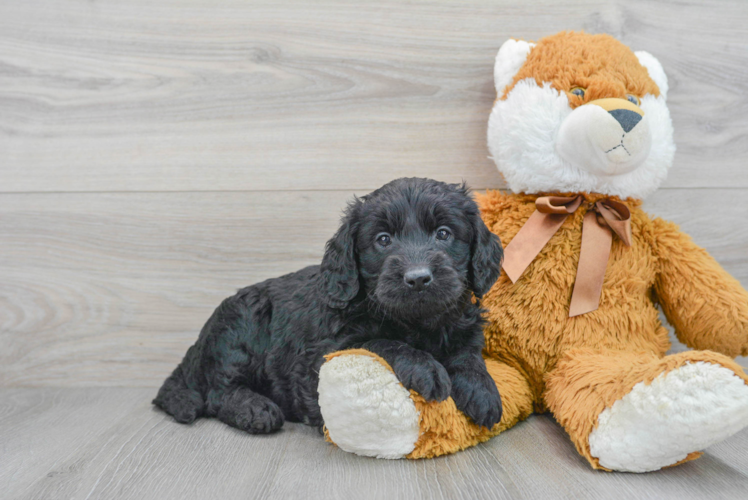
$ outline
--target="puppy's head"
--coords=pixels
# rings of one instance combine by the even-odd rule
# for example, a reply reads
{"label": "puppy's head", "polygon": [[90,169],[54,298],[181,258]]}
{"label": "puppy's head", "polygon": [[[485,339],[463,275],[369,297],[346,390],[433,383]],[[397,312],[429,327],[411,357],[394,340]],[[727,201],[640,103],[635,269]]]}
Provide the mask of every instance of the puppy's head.
{"label": "puppy's head", "polygon": [[390,316],[405,319],[433,317],[458,304],[469,290],[479,298],[488,291],[499,275],[502,255],[499,239],[489,231],[481,219],[478,208],[464,185],[453,185],[427,179],[406,178],[393,181],[361,199],[356,199],[349,205],[340,228],[327,245],[321,268],[328,303],[331,307],[342,308],[359,295],[368,299],[376,309]]}

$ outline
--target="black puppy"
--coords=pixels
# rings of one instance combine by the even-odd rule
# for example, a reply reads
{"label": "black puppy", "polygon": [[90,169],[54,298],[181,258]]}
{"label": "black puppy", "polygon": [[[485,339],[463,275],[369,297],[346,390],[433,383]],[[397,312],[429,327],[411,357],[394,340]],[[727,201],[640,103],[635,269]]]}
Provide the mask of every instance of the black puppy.
{"label": "black puppy", "polygon": [[498,389],[487,372],[481,353],[484,344],[482,310],[472,299],[486,293],[498,277],[502,256],[500,241],[485,226],[465,185],[452,185],[432,180],[410,178],[396,180],[349,204],[339,230],[327,244],[322,264],[245,288],[221,303],[203,328],[198,339],[169,378],[165,381],[153,403],[184,424],[201,417],[212,417],[251,433],[269,433],[281,427],[285,419],[320,427],[323,423],[318,402],[318,375],[325,353],[361,346],[385,358],[405,387],[415,390],[428,400],[444,400],[451,394],[458,408],[480,425],[490,427],[499,422],[502,411]]}

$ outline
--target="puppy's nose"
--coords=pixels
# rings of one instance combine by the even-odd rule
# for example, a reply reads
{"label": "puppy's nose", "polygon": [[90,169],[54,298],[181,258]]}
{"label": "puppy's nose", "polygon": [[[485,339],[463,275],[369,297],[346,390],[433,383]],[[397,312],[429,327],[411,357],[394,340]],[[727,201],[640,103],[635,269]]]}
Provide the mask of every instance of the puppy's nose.
{"label": "puppy's nose", "polygon": [[411,288],[415,291],[419,291],[430,285],[433,277],[431,271],[427,268],[423,267],[421,268],[411,269],[404,274],[404,280],[407,286]]}

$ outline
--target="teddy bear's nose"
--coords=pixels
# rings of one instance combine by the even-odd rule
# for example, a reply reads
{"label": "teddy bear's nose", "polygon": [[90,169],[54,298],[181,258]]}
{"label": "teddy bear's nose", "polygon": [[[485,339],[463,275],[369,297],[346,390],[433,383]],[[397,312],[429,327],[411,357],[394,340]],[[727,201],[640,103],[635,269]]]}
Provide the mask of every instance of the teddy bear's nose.
{"label": "teddy bear's nose", "polygon": [[641,115],[633,111],[626,109],[615,109],[608,112],[618,121],[618,122],[626,133],[630,132],[642,119]]}

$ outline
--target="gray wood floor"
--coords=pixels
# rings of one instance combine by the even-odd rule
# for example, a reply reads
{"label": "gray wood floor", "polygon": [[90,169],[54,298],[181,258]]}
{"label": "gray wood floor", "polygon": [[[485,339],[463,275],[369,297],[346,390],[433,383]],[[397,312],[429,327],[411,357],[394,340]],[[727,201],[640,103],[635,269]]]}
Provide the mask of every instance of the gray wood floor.
{"label": "gray wood floor", "polygon": [[465,452],[432,460],[406,461],[375,460],[348,454],[325,442],[316,430],[299,424],[286,424],[278,434],[258,437],[238,432],[214,420],[202,420],[191,426],[178,425],[148,405],[155,390],[139,388],[11,388],[0,390],[0,446],[3,466],[0,470],[0,490],[3,498],[34,499],[137,499],[328,498],[346,500],[354,498],[503,499],[745,498],[748,486],[745,464],[748,429],[730,440],[711,447],[702,459],[653,474],[598,473],[588,468],[551,416],[534,416],[503,435]]}
{"label": "gray wood floor", "polygon": [[660,59],[670,79],[669,101],[679,149],[669,179],[644,205],[649,212],[677,222],[748,287],[748,3],[743,0],[578,0],[573,2],[489,0],[450,2],[251,0],[28,0],[0,2],[0,498],[367,498],[748,498],[748,436],[745,432],[709,449],[701,460],[649,475],[609,474],[591,471],[550,416],[536,416],[488,443],[450,457],[416,462],[367,460],[341,452],[304,427],[289,424],[275,436],[249,437],[210,420],[181,427],[149,407],[156,388],[179,360],[216,304],[236,288],[317,262],[347,200],[399,176],[424,176],[455,182],[464,179],[475,189],[504,187],[484,144],[486,124],[493,100],[492,65],[498,46],[509,37],[534,39],[566,29],[611,33],[636,50],[647,50]]}

